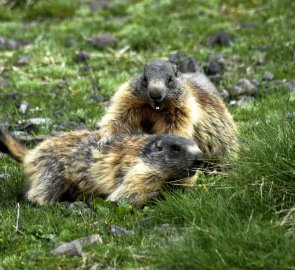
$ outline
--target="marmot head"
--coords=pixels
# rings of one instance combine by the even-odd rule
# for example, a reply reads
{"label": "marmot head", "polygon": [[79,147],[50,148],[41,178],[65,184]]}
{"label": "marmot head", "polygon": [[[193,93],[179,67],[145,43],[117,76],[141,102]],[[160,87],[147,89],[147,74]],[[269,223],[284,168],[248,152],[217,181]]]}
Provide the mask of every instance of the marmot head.
{"label": "marmot head", "polygon": [[175,100],[184,93],[184,88],[181,77],[175,65],[167,61],[162,61],[158,60],[149,63],[145,65],[143,74],[140,75],[133,79],[131,83],[134,90],[135,95],[144,99],[151,105],[154,110],[160,111],[165,108],[166,103],[170,100]]}
{"label": "marmot head", "polygon": [[197,143],[191,140],[178,136],[170,134],[165,134],[163,135],[156,135],[151,137],[151,141],[146,145],[142,152],[142,159],[149,164],[154,168],[159,171],[159,175],[164,175],[168,178],[175,179],[180,179],[188,177],[193,176],[197,170],[203,167],[203,160],[202,162],[203,154],[199,148]]}

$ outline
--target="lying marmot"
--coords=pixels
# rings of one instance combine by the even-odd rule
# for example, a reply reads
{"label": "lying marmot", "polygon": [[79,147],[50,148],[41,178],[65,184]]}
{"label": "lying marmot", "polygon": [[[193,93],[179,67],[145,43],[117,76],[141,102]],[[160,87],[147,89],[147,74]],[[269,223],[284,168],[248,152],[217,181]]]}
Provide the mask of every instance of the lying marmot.
{"label": "lying marmot", "polygon": [[109,201],[116,201],[122,198],[128,198],[133,207],[142,207],[148,199],[155,197],[160,194],[160,189],[166,184],[173,184],[190,185],[195,179],[196,170],[202,165],[202,153],[195,142],[175,135],[122,135],[114,137],[109,143],[101,146],[99,132],[81,131],[65,133],[46,140],[39,144],[36,148],[29,150],[20,144],[8,134],[2,131],[0,135],[0,151],[9,154],[16,160],[22,163],[28,180],[25,189],[25,195],[28,200],[37,204],[44,205],[62,200],[67,195],[74,199],[83,194],[102,197]]}
{"label": "lying marmot", "polygon": [[122,132],[129,133],[139,130],[145,133],[154,134],[173,134],[195,140],[204,154],[205,158],[221,158],[237,148],[237,131],[232,118],[221,98],[213,91],[207,91],[205,82],[198,85],[188,76],[184,77],[177,71],[176,66],[166,61],[155,61],[148,64],[144,67],[144,73],[136,77],[122,85],[114,96],[112,102],[111,106],[106,114],[102,119],[100,123],[100,130],[103,135],[102,142],[106,142],[114,135]]}

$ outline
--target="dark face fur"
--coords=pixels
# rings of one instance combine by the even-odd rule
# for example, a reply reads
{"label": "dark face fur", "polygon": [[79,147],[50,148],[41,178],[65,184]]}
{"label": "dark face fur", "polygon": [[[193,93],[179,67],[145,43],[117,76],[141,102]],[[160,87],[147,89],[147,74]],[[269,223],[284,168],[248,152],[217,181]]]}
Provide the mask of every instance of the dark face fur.
{"label": "dark face fur", "polygon": [[144,69],[144,73],[134,79],[132,83],[134,90],[134,94],[138,96],[147,100],[154,110],[159,111],[164,110],[167,101],[177,99],[177,97],[181,96],[184,91],[184,86],[183,88],[181,78],[175,65],[167,61],[155,61],[149,63],[145,65]]}
{"label": "dark face fur", "polygon": [[158,168],[160,173],[167,175],[172,178],[176,178],[180,179],[194,175],[196,170],[202,168],[203,164],[202,160],[203,154],[195,142],[179,136],[168,134],[170,135],[159,135],[154,137],[150,144],[146,146],[142,154],[143,159],[149,163],[154,167]]}

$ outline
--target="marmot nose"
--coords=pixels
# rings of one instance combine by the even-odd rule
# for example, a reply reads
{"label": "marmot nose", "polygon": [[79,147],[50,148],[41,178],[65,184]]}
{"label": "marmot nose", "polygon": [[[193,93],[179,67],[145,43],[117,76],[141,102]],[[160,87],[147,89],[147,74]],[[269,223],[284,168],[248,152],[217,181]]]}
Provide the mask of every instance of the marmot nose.
{"label": "marmot nose", "polygon": [[204,156],[202,151],[198,151],[194,156],[194,160],[193,165],[198,168],[198,167],[202,167],[204,163],[203,159],[203,155]]}
{"label": "marmot nose", "polygon": [[202,160],[203,158],[203,153],[204,152],[200,151],[196,154],[196,159]]}
{"label": "marmot nose", "polygon": [[156,91],[151,91],[153,92],[149,92],[149,97],[152,101],[156,101],[158,102],[162,101],[162,97],[163,97],[161,93],[162,92]]}
{"label": "marmot nose", "polygon": [[202,151],[197,147],[199,146],[192,146],[187,149],[189,150],[187,154],[186,153],[186,158],[189,162],[190,161],[191,166],[195,167],[196,168],[201,167],[201,166],[203,163],[203,156],[204,156]]}

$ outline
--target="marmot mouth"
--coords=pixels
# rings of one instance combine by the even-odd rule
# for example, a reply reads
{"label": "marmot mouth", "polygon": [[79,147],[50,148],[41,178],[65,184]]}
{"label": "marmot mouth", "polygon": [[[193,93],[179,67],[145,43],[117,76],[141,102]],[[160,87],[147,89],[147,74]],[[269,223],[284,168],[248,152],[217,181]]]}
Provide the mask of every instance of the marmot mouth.
{"label": "marmot mouth", "polygon": [[152,102],[151,105],[152,106],[154,110],[159,111],[163,110],[164,106],[165,106],[163,102]]}

